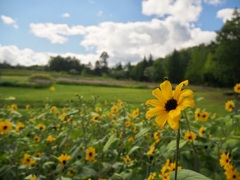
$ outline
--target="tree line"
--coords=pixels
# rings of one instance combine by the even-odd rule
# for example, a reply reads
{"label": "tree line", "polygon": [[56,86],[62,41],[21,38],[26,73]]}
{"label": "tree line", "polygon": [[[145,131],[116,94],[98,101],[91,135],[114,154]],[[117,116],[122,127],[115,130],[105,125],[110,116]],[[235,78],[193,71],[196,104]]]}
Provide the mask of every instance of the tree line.
{"label": "tree line", "polygon": [[[224,87],[232,87],[235,83],[239,83],[240,79],[240,11],[236,8],[233,13],[231,20],[227,20],[221,29],[217,33],[216,39],[208,45],[201,44],[201,45],[179,50],[175,50],[164,58],[153,59],[151,54],[147,57],[145,56],[140,62],[133,66],[130,62],[126,64],[117,63],[114,67],[108,67],[108,61],[109,56],[106,51],[102,52],[98,60],[96,60],[94,65],[89,62],[88,64],[81,64],[80,60],[73,57],[60,57],[62,56],[51,57],[47,65],[43,66],[37,66],[26,67],[18,65],[14,67],[19,69],[42,70],[46,71],[65,72],[75,75],[90,76],[105,76],[117,79],[129,79],[138,81],[153,82],[161,82],[166,77],[174,83],[178,83],[184,79],[188,79],[193,84],[213,86]],[[14,68],[5,62],[0,64],[2,68]]]}

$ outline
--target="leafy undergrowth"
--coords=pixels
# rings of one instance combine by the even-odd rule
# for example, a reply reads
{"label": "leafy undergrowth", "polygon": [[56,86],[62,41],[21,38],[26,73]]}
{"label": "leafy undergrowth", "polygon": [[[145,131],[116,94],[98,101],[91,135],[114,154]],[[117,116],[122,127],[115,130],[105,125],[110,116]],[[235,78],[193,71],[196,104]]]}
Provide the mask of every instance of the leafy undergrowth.
{"label": "leafy undergrowth", "polygon": [[[173,179],[175,168],[176,132],[168,128],[160,129],[156,124],[154,119],[147,120],[145,116],[148,107],[144,105],[140,105],[135,107],[120,100],[116,102],[97,102],[97,99],[86,102],[77,94],[73,101],[62,109],[52,104],[45,104],[45,108],[35,109],[31,104],[26,105],[26,109],[18,109],[17,104],[5,105],[0,110],[0,142],[1,146],[0,153],[0,179],[7,179],[55,179],[114,179],[119,180],[124,179],[142,179]],[[178,179],[225,179],[230,175],[234,176],[240,169],[240,149],[239,145],[240,137],[240,120],[239,109],[236,105],[227,116],[220,117],[197,107],[185,110],[185,117],[180,119],[180,127],[179,160]],[[189,121],[191,132],[197,135],[193,142],[189,142],[189,136],[186,135],[187,129],[186,119]],[[227,168],[233,171],[226,171]],[[238,100],[234,100],[236,104]]]}

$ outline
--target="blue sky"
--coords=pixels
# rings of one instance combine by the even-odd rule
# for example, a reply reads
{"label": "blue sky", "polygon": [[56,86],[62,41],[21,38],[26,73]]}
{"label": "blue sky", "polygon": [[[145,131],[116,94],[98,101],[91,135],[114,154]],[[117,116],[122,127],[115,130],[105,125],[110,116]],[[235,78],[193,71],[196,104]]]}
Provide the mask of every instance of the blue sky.
{"label": "blue sky", "polygon": [[142,60],[143,57],[152,54],[154,58],[163,57],[174,50],[194,46],[203,43],[208,43],[215,39],[216,35],[215,31],[220,30],[225,20],[230,18],[232,13],[232,9],[240,6],[240,0],[143,0],[41,0],[0,0],[0,62],[6,61],[14,65],[19,64],[24,65],[47,64],[49,57],[58,55],[65,56],[74,56],[84,63],[91,62],[93,65],[99,57],[102,51],[106,51],[109,55],[109,65],[112,66],[119,62],[125,63],[130,62],[134,64]]}

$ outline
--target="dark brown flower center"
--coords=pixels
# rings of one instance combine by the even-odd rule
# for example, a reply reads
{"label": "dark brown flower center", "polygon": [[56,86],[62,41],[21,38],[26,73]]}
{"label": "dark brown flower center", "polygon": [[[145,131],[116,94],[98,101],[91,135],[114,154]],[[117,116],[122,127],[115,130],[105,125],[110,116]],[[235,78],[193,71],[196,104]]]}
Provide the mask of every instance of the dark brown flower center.
{"label": "dark brown flower center", "polygon": [[167,110],[168,112],[172,110],[176,109],[177,105],[177,101],[176,100],[172,98],[173,99],[168,100],[166,104],[165,105],[166,112]]}
{"label": "dark brown flower center", "polygon": [[8,129],[8,126],[4,126],[3,128],[4,130]]}
{"label": "dark brown flower center", "polygon": [[66,160],[64,160],[61,162],[65,165],[66,164]]}
{"label": "dark brown flower center", "polygon": [[89,154],[89,155],[91,158],[93,154],[92,153],[91,151]]}

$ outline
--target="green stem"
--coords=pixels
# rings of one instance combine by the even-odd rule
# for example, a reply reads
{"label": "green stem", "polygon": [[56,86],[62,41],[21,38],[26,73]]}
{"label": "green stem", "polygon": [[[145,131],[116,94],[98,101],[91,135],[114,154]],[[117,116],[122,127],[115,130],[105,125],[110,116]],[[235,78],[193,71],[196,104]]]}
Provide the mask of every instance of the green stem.
{"label": "green stem", "polygon": [[180,136],[180,127],[177,132],[176,143],[176,149],[175,160],[176,164],[175,169],[175,178],[173,179],[177,180],[177,176],[178,166],[179,150],[179,146]]}
{"label": "green stem", "polygon": [[[194,154],[195,166],[195,171],[198,172],[199,171],[198,162],[198,154],[195,146],[193,141],[191,142],[192,146],[193,150],[194,150]],[[186,120],[187,128],[189,132],[191,131],[190,128],[189,121],[187,117],[185,110],[184,113]]]}

